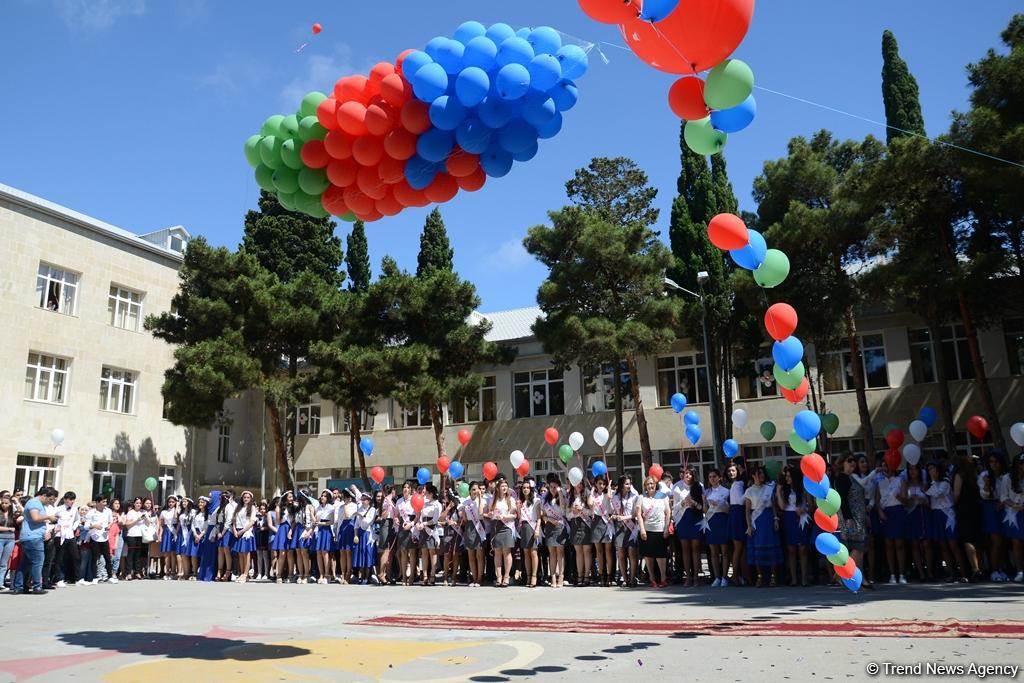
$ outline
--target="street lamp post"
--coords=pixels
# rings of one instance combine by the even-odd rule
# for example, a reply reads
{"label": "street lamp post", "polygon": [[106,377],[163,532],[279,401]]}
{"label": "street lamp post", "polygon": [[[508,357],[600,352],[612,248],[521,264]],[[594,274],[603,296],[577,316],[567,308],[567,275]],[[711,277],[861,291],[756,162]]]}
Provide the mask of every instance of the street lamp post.
{"label": "street lamp post", "polygon": [[719,436],[718,403],[715,385],[715,378],[711,377],[711,355],[709,351],[706,317],[706,308],[703,293],[703,283],[710,277],[706,271],[700,271],[696,277],[701,290],[699,294],[683,287],[668,277],[663,278],[663,282],[666,287],[686,293],[696,298],[700,301],[702,313],[702,329],[705,358],[708,369],[709,399],[711,407],[711,413],[713,448],[717,463],[720,443]]}

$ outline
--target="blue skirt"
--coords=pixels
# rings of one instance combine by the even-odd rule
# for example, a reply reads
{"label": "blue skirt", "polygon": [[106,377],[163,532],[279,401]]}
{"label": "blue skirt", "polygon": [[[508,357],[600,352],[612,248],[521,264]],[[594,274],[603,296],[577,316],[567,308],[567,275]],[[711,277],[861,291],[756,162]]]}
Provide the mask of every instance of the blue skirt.
{"label": "blue skirt", "polygon": [[[244,535],[237,538],[232,546],[232,553],[236,553],[241,554],[254,552],[256,549],[256,541],[254,533],[247,536]],[[230,535],[234,538],[233,534]]]}
{"label": "blue skirt", "polygon": [[228,530],[224,530],[224,534],[221,538],[219,542],[219,548],[233,548],[236,539],[232,533]]}
{"label": "blue skirt", "polygon": [[808,545],[809,539],[809,531],[807,527],[811,525],[810,521],[806,527],[801,528],[800,523],[800,516],[798,512],[794,511],[784,511],[782,516],[783,528],[783,536],[785,544],[790,547],[803,546]]}
{"label": "blue skirt", "polygon": [[172,553],[176,554],[178,551],[178,542],[176,533],[171,533],[165,528],[160,540],[160,552],[163,554]]}
{"label": "blue skirt", "polygon": [[294,528],[290,545],[290,549],[296,550],[303,549],[308,549],[312,546],[313,542],[312,538],[303,538],[303,534],[305,531],[305,525],[297,524]]}
{"label": "blue skirt", "polygon": [[699,524],[702,518],[695,508],[688,508],[675,526],[675,535],[678,540],[699,540],[702,536],[702,532]]}
{"label": "blue skirt", "polygon": [[178,554],[184,556],[196,556],[196,546],[193,535],[190,530],[181,529],[177,540],[178,546]]}
{"label": "blue skirt", "polygon": [[729,517],[730,522],[729,525],[731,536],[731,540],[746,542],[748,538],[746,534],[746,525],[745,509],[743,505],[736,505],[734,504],[730,506]]}
{"label": "blue skirt", "polygon": [[288,539],[289,525],[287,522],[283,522],[278,528],[276,533],[271,541],[271,550],[278,551],[285,551],[290,549],[290,542]]}
{"label": "blue skirt", "polygon": [[1001,521],[1002,516],[1000,512],[997,508],[997,501],[984,499],[982,501],[982,531],[986,534],[1002,534],[1003,532]]}
{"label": "blue skirt", "polygon": [[912,541],[927,540],[931,538],[931,521],[930,512],[924,505],[918,505],[909,512],[905,512],[904,533],[904,538]]}
{"label": "blue skirt", "polygon": [[373,568],[376,564],[376,545],[372,531],[368,529],[359,531],[359,543],[355,544],[353,556],[353,566],[356,568]]}
{"label": "blue skirt", "polygon": [[869,525],[868,534],[874,536],[878,535],[883,533],[883,526],[880,519],[877,506],[871,508],[869,515]]}
{"label": "blue skirt", "polygon": [[933,509],[930,516],[931,520],[931,539],[938,541],[949,540],[953,540],[957,539],[955,517],[951,525],[947,515],[943,510]]}
{"label": "blue skirt", "polygon": [[772,510],[766,508],[755,518],[755,529],[748,547],[747,564],[762,567],[772,567],[782,563],[782,553],[777,533],[775,529],[773,520],[774,514]]}
{"label": "blue skirt", "polygon": [[323,526],[318,528],[313,546],[314,550],[321,552],[330,552],[334,550],[334,539],[332,527],[328,526]]}
{"label": "blue skirt", "polygon": [[887,518],[882,522],[883,532],[884,537],[888,540],[900,540],[906,537],[905,527],[906,523],[906,514],[902,505],[887,506],[884,511]]}
{"label": "blue skirt", "polygon": [[[1011,525],[1004,521],[1001,524],[1004,536],[1012,540],[1024,540],[1024,511],[1017,511],[1015,519],[1016,525]],[[1005,510],[1001,512],[1001,517],[1005,518]]]}
{"label": "blue skirt", "polygon": [[337,549],[343,551],[352,551],[356,550],[355,538],[356,530],[354,520],[350,519],[348,520],[343,520],[339,528],[337,544]]}
{"label": "blue skirt", "polygon": [[208,540],[204,535],[203,540],[197,545],[197,554],[199,559],[198,580],[203,581],[213,581],[217,568],[217,555],[218,547],[216,542]]}
{"label": "blue skirt", "polygon": [[729,524],[729,513],[714,513],[708,520],[709,528],[706,534],[706,542],[710,545],[724,545],[730,542],[731,538]]}

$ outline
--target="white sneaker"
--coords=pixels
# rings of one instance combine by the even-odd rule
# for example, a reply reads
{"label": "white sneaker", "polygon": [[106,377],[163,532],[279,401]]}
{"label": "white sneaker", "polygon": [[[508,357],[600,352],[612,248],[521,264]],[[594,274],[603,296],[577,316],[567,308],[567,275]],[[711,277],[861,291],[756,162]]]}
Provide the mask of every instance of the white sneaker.
{"label": "white sneaker", "polygon": [[101,582],[100,579],[96,578],[97,579],[93,579],[92,584],[93,585],[97,585]]}
{"label": "white sneaker", "polygon": [[1000,570],[996,572],[997,576],[997,581],[1001,582],[1005,582],[1009,581],[1009,577],[1005,573]]}
{"label": "white sneaker", "polygon": [[900,585],[905,585],[908,583],[906,578],[902,575],[900,575],[898,580]]}
{"label": "white sneaker", "polygon": [[64,580],[60,580],[54,585],[57,587],[65,587],[68,585]]}
{"label": "white sneaker", "polygon": [[93,584],[91,582],[84,579],[80,579],[76,584],[78,586],[89,586]]}
{"label": "white sneaker", "polygon": [[896,585],[899,583],[898,582],[895,575],[890,575],[890,578],[888,582],[889,585]]}
{"label": "white sneaker", "polygon": [[373,585],[379,585],[380,581],[376,574],[372,574],[374,575],[371,575],[370,580]]}
{"label": "white sneaker", "polygon": [[1013,582],[1018,583],[1024,583],[1024,571],[1019,571],[1016,575],[1013,580]]}
{"label": "white sneaker", "polygon": [[108,579],[108,582],[112,584],[116,584],[120,582],[119,581],[116,577],[112,577]]}

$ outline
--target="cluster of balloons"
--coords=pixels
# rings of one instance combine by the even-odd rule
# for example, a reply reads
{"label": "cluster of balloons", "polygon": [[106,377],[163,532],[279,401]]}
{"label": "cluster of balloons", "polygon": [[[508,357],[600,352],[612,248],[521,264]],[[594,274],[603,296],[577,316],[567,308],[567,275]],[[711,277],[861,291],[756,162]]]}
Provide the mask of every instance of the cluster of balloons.
{"label": "cluster of balloons", "polygon": [[526,458],[522,451],[516,450],[509,455],[510,464],[520,477],[525,477],[529,472],[531,467],[530,463]]}
{"label": "cluster of balloons", "polygon": [[[887,445],[887,450],[884,457],[886,463],[893,472],[897,471],[906,464],[915,465],[919,462],[922,454],[920,443],[927,438],[928,431],[937,421],[938,415],[934,408],[926,406],[921,409],[916,419],[909,423],[907,431],[915,442],[907,441],[905,433],[894,424],[886,424],[883,428],[883,435]],[[983,439],[989,430],[988,420],[981,416],[975,415],[968,418],[966,425],[967,431],[978,440]],[[1024,423],[1015,423],[1010,430],[1011,438],[1020,446],[1024,446]]]}
{"label": "cluster of balloons", "polygon": [[830,486],[824,459],[816,453],[810,453],[801,458],[800,467],[803,474],[805,490],[815,496],[817,508],[814,514],[814,520],[823,533],[819,534],[815,542],[816,549],[833,565],[834,570],[847,588],[853,591],[859,590],[862,582],[862,573],[849,553],[847,547],[841,543],[836,535],[839,524],[837,513],[841,505],[841,498],[838,492]]}
{"label": "cluster of balloons", "polygon": [[515,29],[501,22],[488,27],[472,20],[459,26],[452,39],[441,35],[430,40],[423,50],[405,50],[394,63],[380,62],[371,69],[368,77],[357,75],[340,78],[329,96],[318,92],[307,94],[295,115],[269,117],[259,132],[245,142],[245,153],[260,187],[275,194],[285,208],[321,217],[332,214],[346,220],[372,221],[401,212],[404,208],[447,202],[460,191],[478,191],[489,177],[502,177],[510,171],[514,162],[530,161],[538,152],[538,140],[554,137],[561,130],[563,113],[575,106],[578,94],[575,82],[588,68],[588,55],[576,45],[562,45],[561,34],[549,27]]}
{"label": "cluster of balloons", "polygon": [[[754,0],[578,0],[581,7],[588,16],[602,23],[617,24],[630,49],[643,61],[662,72],[685,75],[671,86],[668,97],[672,111],[685,121],[684,140],[694,152],[705,155],[717,153],[725,146],[728,134],[741,131],[751,123],[756,113],[756,104],[752,95],[754,76],[749,66],[739,60],[728,58],[745,37],[753,15]],[[697,73],[710,70],[706,79],[700,78]]]}
{"label": "cluster of balloons", "polygon": [[[683,422],[685,426],[684,432],[691,445],[695,445],[700,441],[702,434],[700,427],[700,416],[695,411],[691,410],[683,413]],[[688,401],[683,393],[677,393],[672,395],[670,402],[673,409],[677,414],[681,414],[685,409]]]}

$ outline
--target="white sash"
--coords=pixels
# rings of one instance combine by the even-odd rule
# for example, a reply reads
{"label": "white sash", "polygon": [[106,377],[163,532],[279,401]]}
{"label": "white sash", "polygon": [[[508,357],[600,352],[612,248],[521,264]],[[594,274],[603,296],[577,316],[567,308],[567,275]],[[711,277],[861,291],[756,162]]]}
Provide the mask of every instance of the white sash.
{"label": "white sash", "polygon": [[597,509],[599,509],[599,514],[605,524],[605,530],[604,539],[611,539],[614,534],[614,523],[610,520],[610,515],[606,512],[604,504],[602,499],[598,496],[597,501]]}
{"label": "white sash", "polygon": [[[630,541],[635,541],[639,533],[639,528],[632,519],[628,519],[622,524],[631,532]],[[624,505],[620,499],[616,505],[614,498],[613,500],[613,505],[615,506],[617,515],[622,516],[624,512]]]}
{"label": "white sash", "polygon": [[774,491],[773,487],[764,486],[758,499],[752,506],[751,517],[751,527],[756,531],[756,521],[758,516],[765,510],[770,508],[772,504],[772,498]]}
{"label": "white sash", "polygon": [[468,498],[462,503],[468,512],[481,540],[486,540],[487,534],[479,515],[479,511],[472,498]]}

